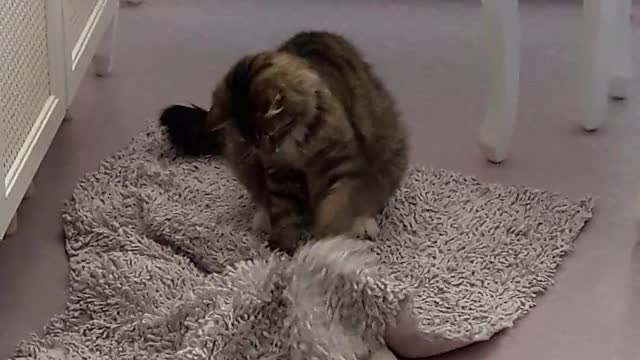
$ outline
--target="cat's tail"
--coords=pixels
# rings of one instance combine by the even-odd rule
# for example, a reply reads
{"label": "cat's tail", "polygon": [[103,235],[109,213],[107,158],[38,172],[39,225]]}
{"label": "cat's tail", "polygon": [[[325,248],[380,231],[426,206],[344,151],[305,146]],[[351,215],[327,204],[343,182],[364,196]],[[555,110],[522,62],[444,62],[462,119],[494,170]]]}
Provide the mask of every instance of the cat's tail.
{"label": "cat's tail", "polygon": [[180,152],[186,155],[194,156],[215,155],[222,155],[224,147],[224,128],[213,132],[206,127],[206,120],[208,112],[204,109],[192,104],[191,106],[177,105],[170,106],[163,110],[159,120],[161,126],[166,128],[169,140],[176,148]]}

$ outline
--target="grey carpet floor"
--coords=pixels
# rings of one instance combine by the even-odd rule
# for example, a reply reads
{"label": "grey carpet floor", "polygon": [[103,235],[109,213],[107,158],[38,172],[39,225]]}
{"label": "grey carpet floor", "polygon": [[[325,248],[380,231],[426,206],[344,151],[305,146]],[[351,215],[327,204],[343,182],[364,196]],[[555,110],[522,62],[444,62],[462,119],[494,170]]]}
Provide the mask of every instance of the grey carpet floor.
{"label": "grey carpet floor", "polygon": [[263,235],[250,230],[253,205],[219,159],[178,159],[160,131],[152,126],[125,149],[103,162],[98,170],[82,178],[63,212],[64,225],[71,269],[70,298],[65,312],[51,321],[44,334],[20,345],[17,358],[60,359],[78,358],[235,359],[291,358],[358,359],[386,344],[402,356],[413,357],[433,355],[488,338],[509,326],[533,308],[535,298],[552,284],[555,270],[592,214],[592,198],[574,200],[551,192],[522,187],[487,184],[468,176],[443,170],[411,169],[402,188],[377,220],[382,232],[371,242],[337,239],[307,246],[291,259],[268,252]]}

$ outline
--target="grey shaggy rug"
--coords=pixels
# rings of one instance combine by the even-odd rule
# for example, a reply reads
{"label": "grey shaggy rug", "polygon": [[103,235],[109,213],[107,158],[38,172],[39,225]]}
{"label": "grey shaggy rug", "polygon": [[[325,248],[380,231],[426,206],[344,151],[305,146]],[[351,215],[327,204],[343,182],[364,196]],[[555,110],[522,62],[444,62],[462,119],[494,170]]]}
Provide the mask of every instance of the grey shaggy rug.
{"label": "grey shaggy rug", "polygon": [[125,149],[102,163],[99,170],[82,178],[62,214],[71,268],[70,297],[65,313],[53,319],[42,335],[20,345],[16,359],[363,359],[393,356],[378,352],[388,347],[407,358],[428,356],[487,339],[499,331],[510,327],[533,307],[535,298],[553,283],[553,273],[592,214],[591,198],[575,201],[551,192],[522,187],[486,184],[474,178],[446,171],[412,168],[399,192],[377,220],[382,231],[374,241],[334,239],[307,245],[292,258],[268,252],[264,235],[249,230],[254,208],[247,195],[218,159],[177,159],[161,131],[152,127]]}

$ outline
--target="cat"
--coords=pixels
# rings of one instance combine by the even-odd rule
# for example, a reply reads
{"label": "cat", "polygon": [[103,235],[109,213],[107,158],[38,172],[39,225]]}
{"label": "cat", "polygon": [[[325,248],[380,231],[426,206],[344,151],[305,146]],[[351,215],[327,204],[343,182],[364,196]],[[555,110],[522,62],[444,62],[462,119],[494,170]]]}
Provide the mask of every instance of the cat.
{"label": "cat", "polygon": [[159,121],[167,130],[169,139],[179,150],[188,155],[223,154],[237,178],[248,190],[259,208],[252,223],[255,229],[270,231],[268,243],[271,248],[291,252],[297,248],[301,230],[310,228],[317,239],[346,233],[376,237],[379,229],[373,218],[384,206],[400,185],[408,165],[408,136],[390,93],[357,48],[343,36],[324,31],[309,31],[296,34],[276,49],[242,57],[228,72],[213,91],[210,110],[177,105],[165,109]]}

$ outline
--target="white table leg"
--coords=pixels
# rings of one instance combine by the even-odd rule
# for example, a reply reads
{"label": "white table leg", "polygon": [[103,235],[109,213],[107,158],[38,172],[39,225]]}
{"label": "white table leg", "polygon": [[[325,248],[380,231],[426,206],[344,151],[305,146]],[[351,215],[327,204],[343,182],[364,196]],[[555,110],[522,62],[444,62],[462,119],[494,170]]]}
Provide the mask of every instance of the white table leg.
{"label": "white table leg", "polygon": [[507,156],[517,118],[519,87],[520,57],[520,27],[517,0],[482,0],[486,31],[488,70],[488,83],[485,115],[480,132],[480,144],[487,157],[490,161],[498,163],[503,161]]}
{"label": "white table leg", "polygon": [[108,76],[111,72],[113,68],[117,36],[118,16],[119,9],[118,11],[117,9],[106,31],[102,40],[101,40],[93,60],[94,68],[97,76]]}
{"label": "white table leg", "polygon": [[611,39],[616,6],[615,0],[584,0],[583,9],[584,15],[583,38],[582,71],[581,76],[582,80],[581,89],[582,93],[581,106],[582,111],[581,116],[582,127],[588,131],[597,130],[604,122],[606,115],[611,57]]}
{"label": "white table leg", "polygon": [[631,14],[632,0],[616,0],[616,11],[611,40],[612,52],[611,68],[610,69],[609,93],[610,97],[617,100],[621,100],[626,98],[628,94],[630,82],[633,76],[632,61],[632,35]]}

